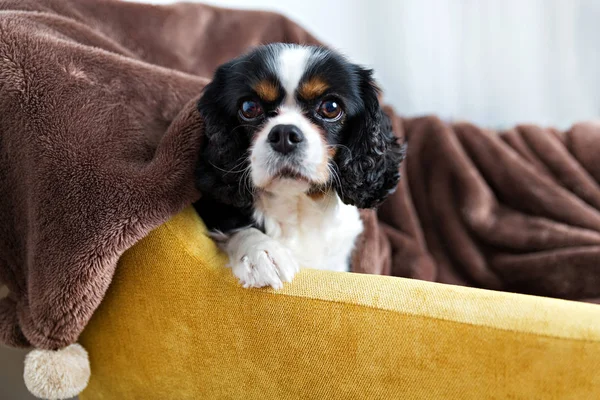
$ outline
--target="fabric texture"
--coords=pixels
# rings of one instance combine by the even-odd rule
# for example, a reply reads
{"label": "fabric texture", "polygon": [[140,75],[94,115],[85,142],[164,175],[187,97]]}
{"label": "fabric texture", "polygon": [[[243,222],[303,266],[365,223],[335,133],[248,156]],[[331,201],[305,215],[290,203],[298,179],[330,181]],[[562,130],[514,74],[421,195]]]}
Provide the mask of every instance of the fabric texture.
{"label": "fabric texture", "polygon": [[282,16],[268,13],[219,9],[202,5],[180,4],[166,7],[102,0],[0,0],[0,194],[0,282],[9,286],[9,298],[0,299],[0,341],[9,345],[57,349],[74,342],[105,294],[120,255],[144,235],[199,197],[194,188],[193,171],[203,128],[194,103],[215,67],[258,43],[277,41],[313,42],[312,37]]}
{"label": "fabric texture", "polygon": [[304,270],[280,291],[242,289],[225,265],[226,257],[204,233],[204,226],[191,207],[154,231],[122,256],[108,294],[83,333],[80,341],[88,351],[93,372],[88,388],[80,395],[81,400],[144,399],[428,399],[595,399],[600,397],[600,375],[597,370],[600,351],[600,306],[596,305],[383,276]]}
{"label": "fabric texture", "polygon": [[[379,260],[389,260],[391,275],[499,290],[597,302],[600,298],[600,167],[596,153],[600,148],[600,123],[579,123],[566,132],[526,124],[503,132],[484,129],[468,123],[445,123],[434,117],[419,118],[396,120],[396,131],[408,140],[408,156],[402,166],[403,176],[398,190],[379,210],[378,223],[367,224],[366,243],[376,238],[389,242],[389,246],[380,245]],[[387,267],[378,265],[373,271],[385,271]]]}
{"label": "fabric texture", "polygon": [[[0,0],[0,215],[0,283],[10,288],[8,297],[0,300],[0,342],[10,345],[55,349],[74,343],[108,289],[120,255],[143,237],[200,196],[193,187],[193,172],[203,131],[194,103],[216,66],[259,44],[278,41],[314,44],[319,41],[288,19],[272,13],[228,10],[197,4],[159,6],[104,0]],[[410,141],[404,177],[397,193],[378,212],[363,211],[366,229],[355,256],[355,271],[586,300],[600,298],[600,213],[599,166],[595,161],[600,145],[600,126],[582,123],[566,133],[530,126],[498,134],[466,124],[446,124],[435,118],[403,119],[388,108],[397,133]]]}

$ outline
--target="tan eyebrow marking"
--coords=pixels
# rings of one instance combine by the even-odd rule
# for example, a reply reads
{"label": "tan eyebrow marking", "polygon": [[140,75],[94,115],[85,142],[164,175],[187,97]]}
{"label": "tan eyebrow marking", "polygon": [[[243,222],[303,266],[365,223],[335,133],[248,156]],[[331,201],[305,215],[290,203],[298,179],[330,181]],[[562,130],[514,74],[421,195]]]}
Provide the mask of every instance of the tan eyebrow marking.
{"label": "tan eyebrow marking", "polygon": [[315,201],[317,201],[321,199],[325,196],[326,192],[321,190],[318,190],[320,191],[316,191],[310,192],[306,195],[310,198]]}
{"label": "tan eyebrow marking", "polygon": [[302,84],[298,90],[299,95],[303,98],[307,100],[313,99],[320,96],[328,89],[329,89],[329,85],[320,77],[316,76],[311,78]]}
{"label": "tan eyebrow marking", "polygon": [[267,80],[261,80],[254,86],[254,90],[262,100],[269,102],[275,101],[279,96],[279,89],[276,84],[271,81]]}
{"label": "tan eyebrow marking", "polygon": [[327,153],[330,158],[334,158],[337,153],[337,148],[334,146],[329,146],[327,149]]}

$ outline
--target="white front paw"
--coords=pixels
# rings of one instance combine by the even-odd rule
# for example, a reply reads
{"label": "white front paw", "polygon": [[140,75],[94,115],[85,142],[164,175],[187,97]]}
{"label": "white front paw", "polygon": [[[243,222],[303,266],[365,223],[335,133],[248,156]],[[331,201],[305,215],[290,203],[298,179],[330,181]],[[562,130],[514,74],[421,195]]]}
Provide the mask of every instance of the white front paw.
{"label": "white front paw", "polygon": [[230,255],[230,265],[234,274],[245,288],[270,286],[275,289],[279,289],[283,287],[283,282],[290,282],[299,269],[298,265],[290,250],[281,245],[277,241],[270,239],[258,241],[235,255]]}

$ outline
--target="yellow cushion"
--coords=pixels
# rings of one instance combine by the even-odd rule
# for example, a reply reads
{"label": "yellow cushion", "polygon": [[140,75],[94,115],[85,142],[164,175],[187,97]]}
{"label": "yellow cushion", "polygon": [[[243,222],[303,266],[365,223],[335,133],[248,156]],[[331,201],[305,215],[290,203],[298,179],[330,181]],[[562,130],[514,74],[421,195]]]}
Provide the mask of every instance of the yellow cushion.
{"label": "yellow cushion", "polygon": [[205,227],[191,207],[155,230],[122,257],[108,294],[79,340],[90,353],[92,376],[88,389],[80,396],[81,400],[256,399],[600,399],[600,306],[467,288],[397,278],[310,270],[304,270],[281,291],[241,288],[225,265],[226,258],[205,235]]}

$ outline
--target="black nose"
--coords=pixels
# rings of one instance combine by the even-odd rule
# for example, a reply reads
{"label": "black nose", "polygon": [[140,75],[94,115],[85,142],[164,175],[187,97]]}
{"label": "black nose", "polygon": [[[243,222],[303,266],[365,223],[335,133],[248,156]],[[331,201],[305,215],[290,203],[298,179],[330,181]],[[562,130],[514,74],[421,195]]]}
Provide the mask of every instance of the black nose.
{"label": "black nose", "polygon": [[272,128],[268,135],[267,139],[273,149],[278,152],[285,155],[295,150],[304,139],[302,132],[296,125],[277,125]]}

